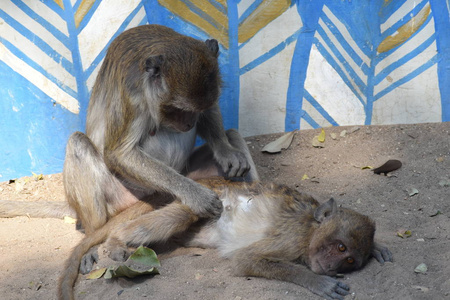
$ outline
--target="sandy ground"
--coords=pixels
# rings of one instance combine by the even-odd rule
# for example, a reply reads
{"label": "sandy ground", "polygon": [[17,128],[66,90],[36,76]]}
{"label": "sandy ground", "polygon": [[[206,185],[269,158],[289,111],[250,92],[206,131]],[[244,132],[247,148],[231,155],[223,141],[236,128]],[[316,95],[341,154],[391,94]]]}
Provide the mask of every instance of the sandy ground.
{"label": "sandy ground", "polygon": [[[263,146],[281,135],[271,135],[248,138],[248,142],[262,179],[282,183],[314,195],[322,202],[334,196],[338,203],[370,216],[377,221],[376,238],[388,246],[393,253],[395,261],[381,266],[373,259],[363,270],[345,275],[341,280],[350,286],[352,293],[345,299],[450,299],[450,146],[450,123],[435,124],[326,128],[325,148],[312,148],[311,141],[321,130],[308,130],[297,133],[290,148],[279,154],[260,153]],[[233,277],[230,262],[219,257],[214,249],[178,249],[173,253],[163,257],[159,275],[129,280],[89,280],[80,275],[76,290],[78,299],[272,299],[320,299],[309,291],[294,284],[257,278]],[[83,237],[72,225],[58,219],[31,219],[26,216],[0,220],[0,299],[54,299],[57,279],[70,250]],[[33,177],[13,183],[0,183],[0,200],[37,201],[47,200],[64,201],[61,174],[55,174],[39,180]],[[402,168],[385,177],[360,168],[366,166],[379,166],[390,159],[397,159],[403,162]],[[424,273],[415,273],[415,267],[424,262],[429,269]],[[411,230],[411,236],[402,238],[396,234],[400,231]],[[410,197],[411,189],[416,189],[418,193]],[[343,130],[347,130],[345,137],[340,136]],[[337,135],[336,139],[331,139],[331,133]],[[310,179],[302,180],[305,173]]]}

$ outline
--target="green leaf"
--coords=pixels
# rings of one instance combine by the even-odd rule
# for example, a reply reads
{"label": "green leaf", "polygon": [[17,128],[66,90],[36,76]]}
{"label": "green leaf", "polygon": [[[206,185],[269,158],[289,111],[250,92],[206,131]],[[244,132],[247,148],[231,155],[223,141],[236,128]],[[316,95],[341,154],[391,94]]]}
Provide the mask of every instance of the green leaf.
{"label": "green leaf", "polygon": [[410,197],[411,197],[418,194],[420,192],[415,188],[411,188],[407,190],[408,193]]}
{"label": "green leaf", "polygon": [[136,250],[129,258],[129,260],[133,260],[135,262],[144,265],[154,267],[159,267],[160,263],[155,252],[151,249],[146,247],[141,246],[136,249]]}
{"label": "green leaf", "polygon": [[414,272],[418,273],[422,273],[422,274],[426,273],[428,269],[426,264],[424,263],[419,264],[415,269]]}
{"label": "green leaf", "polygon": [[117,277],[123,277],[132,278],[143,275],[158,274],[159,274],[159,271],[155,268],[151,268],[147,270],[143,271],[135,270],[125,265],[119,265],[121,266],[113,267],[109,267],[106,271],[106,272],[104,276],[105,279],[109,279]]}
{"label": "green leaf", "polygon": [[409,230],[399,230],[398,232],[397,230],[397,234],[396,232],[397,236],[398,236],[402,238],[408,238],[412,236],[412,232]]}
{"label": "green leaf", "polygon": [[156,267],[160,267],[160,263],[155,252],[151,249],[146,247],[140,246],[128,259],[123,265],[115,266],[108,267],[105,273],[104,278],[109,279],[116,277],[124,277],[133,278],[137,276],[155,274],[160,274]]}

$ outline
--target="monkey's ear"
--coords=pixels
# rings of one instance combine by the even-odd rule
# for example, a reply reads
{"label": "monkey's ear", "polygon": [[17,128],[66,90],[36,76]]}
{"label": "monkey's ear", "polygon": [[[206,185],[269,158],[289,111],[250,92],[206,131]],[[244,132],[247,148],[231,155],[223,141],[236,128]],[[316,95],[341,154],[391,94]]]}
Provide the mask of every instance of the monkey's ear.
{"label": "monkey's ear", "polygon": [[219,48],[218,41],[214,39],[209,39],[205,41],[205,42],[207,46],[211,51],[216,58],[218,57],[219,52]]}
{"label": "monkey's ear", "polygon": [[337,211],[337,205],[334,199],[330,197],[330,200],[322,204],[318,207],[316,209],[314,212],[314,216],[315,220],[321,223],[326,219],[329,218],[334,215]]}
{"label": "monkey's ear", "polygon": [[149,72],[149,76],[155,78],[160,76],[161,74],[161,66],[164,60],[164,59],[163,55],[158,55],[156,56],[152,56],[147,59],[145,63],[145,70],[148,74]]}

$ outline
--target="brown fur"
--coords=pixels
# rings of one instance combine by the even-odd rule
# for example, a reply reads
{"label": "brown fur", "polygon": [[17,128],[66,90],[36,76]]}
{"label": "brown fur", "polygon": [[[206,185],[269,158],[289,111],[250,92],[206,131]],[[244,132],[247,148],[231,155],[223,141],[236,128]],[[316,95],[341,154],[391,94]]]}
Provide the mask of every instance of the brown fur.
{"label": "brown fur", "polygon": [[232,177],[243,177],[250,169],[244,148],[237,148],[232,144],[223,127],[218,102],[221,81],[217,59],[219,47],[216,40],[199,41],[177,33],[167,27],[156,25],[145,25],[126,30],[111,43],[94,85],[89,105],[86,124],[86,135],[80,132],[74,133],[68,141],[63,175],[66,197],[70,205],[77,213],[86,232],[90,233],[101,227],[113,216],[142,199],[148,199],[154,192],[165,192],[174,195],[198,215],[209,217],[220,214],[221,206],[216,194],[184,176],[189,174],[189,164],[197,134],[205,140],[216,164],[220,166],[224,175]]}
{"label": "brown fur", "polygon": [[384,247],[374,244],[375,224],[370,218],[351,210],[337,207],[335,201],[331,200],[321,205],[312,197],[284,186],[269,184],[224,181],[222,177],[198,181],[203,185],[215,191],[223,201],[224,209],[220,218],[198,223],[196,215],[186,206],[177,201],[153,212],[150,205],[142,203],[135,205],[113,218],[100,230],[85,238],[68,261],[59,285],[60,299],[73,299],[72,288],[77,276],[77,271],[81,258],[81,249],[86,252],[90,247],[105,240],[113,252],[126,251],[127,246],[145,245],[169,240],[176,233],[188,231],[183,242],[187,246],[216,247],[224,257],[232,258],[235,274],[241,276],[256,276],[293,282],[309,289],[313,292],[328,299],[341,299],[348,294],[349,287],[329,276],[358,269],[364,265],[372,254],[381,262],[393,260],[390,252]]}

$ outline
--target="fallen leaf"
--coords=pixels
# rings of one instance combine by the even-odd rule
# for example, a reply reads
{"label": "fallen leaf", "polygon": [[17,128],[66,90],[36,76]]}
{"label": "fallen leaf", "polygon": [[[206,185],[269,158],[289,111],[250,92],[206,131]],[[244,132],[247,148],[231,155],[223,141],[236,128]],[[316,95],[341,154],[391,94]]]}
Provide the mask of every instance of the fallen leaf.
{"label": "fallen leaf", "polygon": [[388,173],[398,169],[402,166],[402,163],[398,160],[389,160],[381,166],[377,168],[376,168],[372,171],[376,174],[384,174],[386,175]]}
{"label": "fallen leaf", "polygon": [[65,216],[64,219],[64,223],[71,224],[76,224],[77,220],[77,219],[72,218],[68,216]]}
{"label": "fallen leaf", "polygon": [[418,265],[414,270],[414,272],[418,273],[422,273],[422,274],[426,273],[428,269],[426,264],[424,263],[422,263]]}
{"label": "fallen leaf", "polygon": [[33,178],[37,181],[42,180],[44,179],[43,174],[39,174],[39,175],[33,172],[32,171]]}
{"label": "fallen leaf", "polygon": [[429,288],[425,287],[412,285],[411,287],[414,289],[419,290],[423,292],[428,292],[429,290]]}
{"label": "fallen leaf", "polygon": [[301,180],[306,180],[310,179],[307,174],[304,174]]}
{"label": "fallen leaf", "polygon": [[430,216],[430,217],[434,217],[438,215],[442,214],[440,210],[437,211],[437,212],[431,215]]}
{"label": "fallen leaf", "polygon": [[196,273],[195,276],[196,281],[197,280],[200,280],[205,276],[199,273]]}
{"label": "fallen leaf", "polygon": [[104,277],[105,279],[109,279],[117,277],[122,277],[133,278],[138,276],[155,274],[159,274],[159,272],[156,268],[152,267],[147,270],[143,271],[136,270],[129,267],[125,265],[121,265],[119,266],[111,267],[107,268],[106,273],[105,271]]}
{"label": "fallen leaf", "polygon": [[364,166],[360,168],[363,170],[368,169],[373,169],[373,167],[371,166]]}
{"label": "fallen leaf", "polygon": [[323,148],[324,146],[324,144],[318,141],[318,136],[315,136],[312,140],[311,142],[313,147],[318,148]]}
{"label": "fallen leaf", "polygon": [[108,268],[101,268],[92,271],[88,274],[86,278],[89,279],[93,280],[94,279],[98,279],[102,277],[105,273],[107,269]]}
{"label": "fallen leaf", "polygon": [[435,161],[439,162],[443,162],[445,160],[444,157],[439,157],[435,159],[437,160]]}
{"label": "fallen leaf", "polygon": [[325,135],[325,131],[322,127],[321,132],[318,137],[318,141],[322,143],[326,142],[325,141],[326,133]]}
{"label": "fallen leaf", "polygon": [[411,237],[412,233],[410,230],[400,230],[398,231],[397,232],[397,236],[401,237],[402,238],[407,238]]}
{"label": "fallen leaf", "polygon": [[135,262],[146,266],[159,267],[160,263],[155,252],[151,249],[143,246],[141,246],[136,249],[136,251],[129,257],[130,258],[126,261],[131,260]]}
{"label": "fallen leaf", "polygon": [[345,137],[347,133],[347,132],[348,131],[344,130],[340,133],[340,137]]}
{"label": "fallen leaf", "polygon": [[160,267],[160,263],[157,257],[155,252],[151,249],[146,247],[140,246],[136,250],[128,259],[124,264],[117,266],[111,266],[107,268],[103,278],[110,279],[116,277],[122,277],[133,278],[137,276],[153,274],[160,274],[156,267]]}
{"label": "fallen leaf", "polygon": [[361,129],[359,128],[361,127],[355,126],[353,127],[349,130],[349,132],[350,134],[355,132]]}
{"label": "fallen leaf", "polygon": [[420,192],[415,188],[411,188],[407,190],[408,193],[410,197],[411,197],[418,194]]}
{"label": "fallen leaf", "polygon": [[449,187],[450,185],[450,180],[445,178],[443,178],[439,181],[439,185],[443,187]]}
{"label": "fallen leaf", "polygon": [[337,135],[335,133],[331,133],[330,136],[333,140],[336,140],[337,139]]}
{"label": "fallen leaf", "polygon": [[276,140],[271,142],[263,147],[262,152],[275,153],[279,153],[283,149],[288,149],[292,142],[294,136],[296,132],[296,130],[294,130],[282,136]]}

